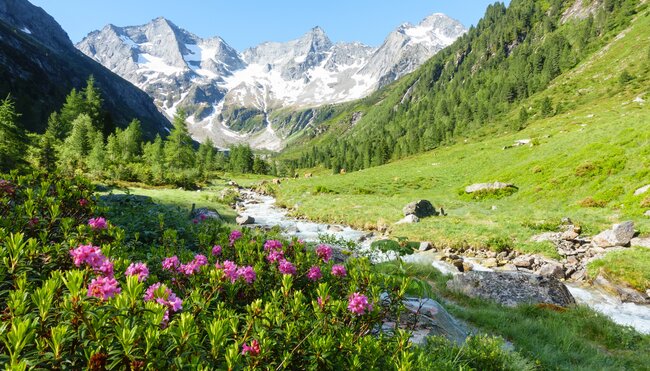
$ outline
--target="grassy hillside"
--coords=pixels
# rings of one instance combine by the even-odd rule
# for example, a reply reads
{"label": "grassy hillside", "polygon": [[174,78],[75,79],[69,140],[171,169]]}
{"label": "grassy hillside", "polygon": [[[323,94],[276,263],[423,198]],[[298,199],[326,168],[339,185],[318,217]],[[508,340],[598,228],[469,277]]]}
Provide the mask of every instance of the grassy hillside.
{"label": "grassy hillside", "polygon": [[[452,245],[489,245],[508,243],[522,250],[553,252],[551,246],[533,245],[527,242],[531,235],[556,226],[564,216],[581,224],[587,233],[595,233],[618,221],[632,219],[643,234],[650,233],[650,219],[642,215],[650,206],[650,195],[632,196],[636,189],[650,183],[650,106],[650,65],[650,17],[647,10],[637,15],[631,26],[583,63],[556,79],[549,88],[523,102],[524,107],[536,106],[547,96],[562,106],[561,112],[552,118],[532,117],[526,129],[516,132],[503,131],[485,139],[468,139],[461,143],[381,166],[343,175],[329,175],[329,170],[316,171],[313,178],[287,181],[277,189],[280,202],[290,207],[297,205],[296,213],[318,220],[340,222],[367,228],[388,225],[391,235]],[[493,181],[513,182],[520,190],[507,198],[475,200],[458,194],[468,184]],[[402,206],[416,199],[428,199],[437,207],[444,207],[449,216],[425,219],[419,224],[392,225],[402,217]],[[521,139],[531,139],[534,145],[503,149]],[[515,108],[505,119],[518,117],[520,111]]]}

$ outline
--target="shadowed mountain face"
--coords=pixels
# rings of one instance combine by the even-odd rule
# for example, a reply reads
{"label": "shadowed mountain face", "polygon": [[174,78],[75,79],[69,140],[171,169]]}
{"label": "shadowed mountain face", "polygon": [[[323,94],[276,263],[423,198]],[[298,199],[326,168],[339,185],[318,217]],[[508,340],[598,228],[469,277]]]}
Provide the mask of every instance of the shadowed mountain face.
{"label": "shadowed mountain face", "polygon": [[5,97],[10,93],[15,100],[18,111],[22,114],[20,121],[25,128],[32,131],[44,131],[49,114],[61,108],[66,96],[72,88],[81,89],[90,75],[94,75],[104,100],[104,107],[109,113],[111,122],[117,126],[125,126],[134,118],[138,118],[142,123],[146,134],[151,137],[157,133],[165,134],[170,122],[157,110],[150,97],[127,81],[78,51],[58,23],[42,9],[31,4],[25,0],[3,0],[0,4],[0,96]]}
{"label": "shadowed mountain face", "polygon": [[[248,142],[254,147],[278,150],[283,147],[288,136],[297,134],[296,128],[308,126],[308,121],[286,126],[287,116],[271,113],[313,110],[320,106],[358,99],[414,70],[432,56],[467,31],[460,23],[442,14],[433,14],[417,25],[404,24],[389,35],[380,47],[374,48],[358,43],[333,43],[320,27],[315,27],[298,39],[285,42],[267,42],[239,53],[219,37],[203,39],[180,28],[164,18],[158,18],[142,26],[120,27],[109,25],[91,33],[77,45],[78,49],[121,76],[127,79],[151,95],[160,109],[170,118],[182,106],[189,114],[190,129],[196,139],[211,138],[219,147],[233,143]],[[300,116],[312,117],[314,112]]]}

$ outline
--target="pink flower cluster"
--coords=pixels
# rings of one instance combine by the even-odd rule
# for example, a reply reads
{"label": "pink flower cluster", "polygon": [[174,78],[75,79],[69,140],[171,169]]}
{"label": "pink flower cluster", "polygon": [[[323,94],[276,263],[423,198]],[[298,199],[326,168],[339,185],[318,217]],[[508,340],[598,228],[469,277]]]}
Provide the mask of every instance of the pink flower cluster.
{"label": "pink flower cluster", "polygon": [[242,237],[242,235],[241,231],[237,230],[233,230],[230,235],[229,237],[229,241],[231,246],[234,245],[235,241]]}
{"label": "pink flower cluster", "polygon": [[331,247],[327,245],[322,244],[317,246],[316,251],[317,256],[323,260],[324,262],[328,262],[331,259],[332,255],[332,249]]}
{"label": "pink flower cluster", "polygon": [[267,257],[266,257],[269,263],[275,263],[284,260],[284,251],[280,250],[273,250],[268,253]]}
{"label": "pink flower cluster", "polygon": [[297,270],[295,266],[290,262],[284,259],[279,262],[278,269],[283,275],[295,275]]}
{"label": "pink flower cluster", "polygon": [[283,247],[281,242],[277,240],[267,240],[264,245],[264,250],[267,251],[271,251],[282,250]]}
{"label": "pink flower cluster", "polygon": [[113,263],[108,258],[104,256],[99,247],[88,245],[81,245],[75,249],[70,250],[70,253],[73,259],[74,264],[79,268],[82,264],[86,264],[89,266],[96,272],[106,277],[113,277],[114,274],[113,269]]}
{"label": "pink flower cluster", "polygon": [[122,291],[119,287],[119,284],[114,277],[104,277],[100,276],[92,280],[88,287],[88,296],[96,297],[102,300],[106,300],[113,297]]}
{"label": "pink flower cluster", "polygon": [[344,266],[342,265],[333,265],[331,270],[331,274],[338,277],[345,277],[347,274],[347,272]]}
{"label": "pink flower cluster", "polygon": [[201,267],[207,265],[208,261],[206,256],[197,253],[192,261],[185,264],[181,264],[177,256],[174,256],[163,259],[162,264],[163,270],[169,270],[167,271],[182,273],[188,276],[192,275],[199,272]]}
{"label": "pink flower cluster", "polygon": [[242,350],[241,355],[245,355],[250,353],[251,356],[255,356],[259,355],[260,351],[261,351],[259,342],[257,340],[253,340],[250,344],[250,346],[244,343],[242,346]]}
{"label": "pink flower cluster", "polygon": [[312,266],[309,271],[308,270],[307,276],[310,280],[315,281],[319,280],[322,276],[322,274],[320,268],[317,266]]}
{"label": "pink flower cluster", "polygon": [[148,268],[145,263],[139,262],[135,263],[131,263],[125,272],[125,276],[132,276],[134,275],[138,277],[138,281],[140,282],[144,282],[147,278],[149,274],[149,272]]}
{"label": "pink flower cluster", "polygon": [[252,266],[238,267],[233,261],[225,260],[222,265],[217,262],[214,266],[218,269],[222,269],[225,275],[232,283],[236,282],[241,277],[248,285],[255,281],[256,277],[256,272]]}
{"label": "pink flower cluster", "polygon": [[104,256],[99,247],[88,245],[81,245],[75,249],[69,251],[75,265],[79,267],[83,264],[90,266],[94,271],[100,275],[92,280],[88,287],[88,296],[96,297],[105,300],[112,297],[121,291],[119,284],[114,278],[114,268],[113,264],[108,258]]}
{"label": "pink flower cluster", "polygon": [[217,256],[221,255],[222,251],[222,247],[219,245],[215,245],[214,247],[213,245],[212,252],[211,250],[213,256]]}
{"label": "pink flower cluster", "polygon": [[354,292],[350,297],[348,303],[348,310],[353,313],[357,315],[362,315],[368,312],[372,311],[373,307],[369,302],[367,297],[365,295]]}
{"label": "pink flower cluster", "polygon": [[156,301],[157,303],[167,307],[167,309],[173,312],[176,312],[182,309],[182,300],[175,295],[172,290],[167,287],[163,284],[158,282],[149,287],[146,291],[144,297],[144,301]]}
{"label": "pink flower cluster", "polygon": [[100,230],[105,229],[109,226],[108,225],[105,219],[106,218],[101,217],[97,217],[99,218],[93,218],[88,221],[88,225],[93,229],[96,230]]}

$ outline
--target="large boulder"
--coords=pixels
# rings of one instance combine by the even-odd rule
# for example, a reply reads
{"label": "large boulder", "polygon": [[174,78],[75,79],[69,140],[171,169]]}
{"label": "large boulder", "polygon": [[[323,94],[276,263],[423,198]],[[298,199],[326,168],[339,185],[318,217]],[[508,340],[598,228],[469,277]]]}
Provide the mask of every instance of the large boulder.
{"label": "large boulder", "polygon": [[439,214],[429,200],[420,200],[416,201],[410,203],[403,208],[403,212],[404,216],[413,215],[417,216],[419,218],[423,218],[431,216],[435,216],[439,215]]}
{"label": "large boulder", "polygon": [[236,217],[236,223],[239,225],[247,225],[254,224],[255,221],[253,217],[245,215],[241,215]]}
{"label": "large boulder", "polygon": [[479,183],[470,185],[465,188],[465,192],[469,194],[481,191],[494,191],[502,189],[511,188],[516,188],[514,184],[508,183],[497,182],[491,183]]}
{"label": "large boulder", "polygon": [[612,229],[604,231],[593,237],[593,242],[599,247],[627,246],[629,244],[635,233],[634,228],[634,223],[631,221],[627,221],[622,223],[613,225]]}
{"label": "large boulder", "polygon": [[394,224],[410,224],[417,223],[419,222],[419,218],[415,215],[413,214],[409,214],[399,221]]}
{"label": "large boulder", "polygon": [[526,303],[531,304],[545,303],[564,307],[575,304],[575,300],[564,284],[555,278],[520,272],[496,272],[472,271],[455,277],[446,284],[449,289],[463,293],[468,296],[491,300],[506,306],[515,306]]}

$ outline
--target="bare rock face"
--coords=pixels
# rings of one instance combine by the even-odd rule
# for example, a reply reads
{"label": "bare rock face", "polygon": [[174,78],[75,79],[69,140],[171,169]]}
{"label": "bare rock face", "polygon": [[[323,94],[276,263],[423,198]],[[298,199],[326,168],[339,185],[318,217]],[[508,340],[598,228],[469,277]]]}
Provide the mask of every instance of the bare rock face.
{"label": "bare rock face", "polygon": [[520,272],[494,272],[472,271],[455,277],[447,283],[447,287],[451,290],[457,291],[469,296],[495,301],[505,306],[516,306],[520,304],[537,304],[541,303],[557,305],[564,307],[575,304],[575,300],[564,284],[555,278]]}

